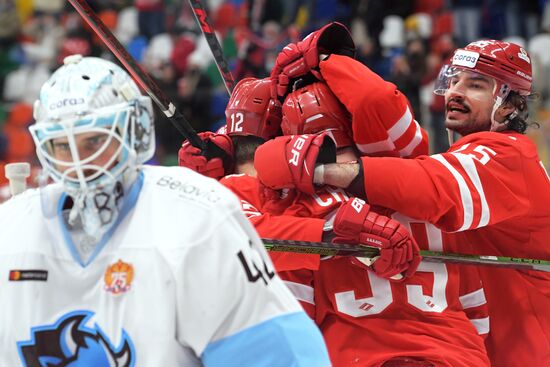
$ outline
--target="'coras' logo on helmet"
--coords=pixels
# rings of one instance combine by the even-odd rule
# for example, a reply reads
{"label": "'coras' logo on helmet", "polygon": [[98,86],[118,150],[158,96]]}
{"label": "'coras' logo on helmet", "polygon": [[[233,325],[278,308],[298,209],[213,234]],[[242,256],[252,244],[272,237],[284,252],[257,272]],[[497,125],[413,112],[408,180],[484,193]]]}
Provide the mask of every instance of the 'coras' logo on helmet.
{"label": "'coras' logo on helmet", "polygon": [[452,63],[453,65],[462,66],[470,68],[474,68],[479,58],[479,53],[471,51],[464,50],[458,49],[460,50],[457,50],[453,57]]}
{"label": "'coras' logo on helmet", "polygon": [[105,290],[111,293],[116,294],[120,294],[125,292],[129,290],[134,277],[134,270],[132,265],[124,262],[119,259],[116,263],[108,267],[106,271],[104,276],[105,286]]}
{"label": "'coras' logo on helmet", "polygon": [[67,106],[74,106],[79,104],[83,104],[85,103],[84,98],[65,98],[63,99],[58,101],[50,104],[49,107],[50,111],[55,109],[60,108]]}
{"label": "'coras' logo on helmet", "polygon": [[520,47],[520,52],[518,52],[518,57],[522,59],[530,64],[530,59],[525,49],[521,48]]}

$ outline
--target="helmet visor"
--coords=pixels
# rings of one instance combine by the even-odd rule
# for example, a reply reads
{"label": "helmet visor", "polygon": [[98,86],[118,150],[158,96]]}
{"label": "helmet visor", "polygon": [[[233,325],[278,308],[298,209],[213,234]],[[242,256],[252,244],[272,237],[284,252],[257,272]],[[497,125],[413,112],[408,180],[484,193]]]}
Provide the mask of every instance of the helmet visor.
{"label": "helmet visor", "polygon": [[129,118],[131,114],[129,109],[123,109],[114,113],[100,114],[75,120],[65,120],[61,122],[50,122],[38,123],[30,128],[37,147],[37,153],[43,166],[51,175],[54,180],[61,181],[78,186],[82,186],[83,182],[91,182],[101,177],[112,178],[116,175],[116,167],[122,157],[123,153],[128,151],[128,144],[123,138],[127,132]]}
{"label": "helmet visor", "polygon": [[494,78],[460,66],[444,65],[441,69],[433,89],[435,94],[444,96],[451,91],[457,94],[461,94],[468,97],[469,99],[482,101],[490,99],[495,101],[497,97],[505,98],[508,91],[504,84],[497,82]]}
{"label": "helmet visor", "polygon": [[84,163],[92,161],[100,156],[106,151],[113,149],[117,150],[120,145],[116,139],[112,139],[112,136],[106,131],[97,130],[97,131],[86,132],[77,134],[73,137],[69,136],[49,139],[44,141],[45,146],[55,163],[62,166],[70,166],[74,162],[79,160]]}

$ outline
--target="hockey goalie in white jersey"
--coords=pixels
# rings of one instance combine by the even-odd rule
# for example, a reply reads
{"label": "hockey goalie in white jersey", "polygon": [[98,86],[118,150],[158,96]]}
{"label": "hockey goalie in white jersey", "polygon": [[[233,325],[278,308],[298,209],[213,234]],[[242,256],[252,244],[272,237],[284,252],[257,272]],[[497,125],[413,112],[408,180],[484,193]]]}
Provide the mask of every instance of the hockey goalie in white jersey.
{"label": "hockey goalie in white jersey", "polygon": [[154,150],[153,111],[149,97],[144,97],[125,71],[113,63],[96,58],[73,55],[44,85],[35,107],[36,123],[30,128],[41,164],[53,183],[36,190],[29,190],[0,206],[0,366],[201,366],[327,366],[330,362],[320,333],[276,275],[257,235],[241,212],[237,199],[217,182],[180,167],[153,167],[141,164],[152,157]]}

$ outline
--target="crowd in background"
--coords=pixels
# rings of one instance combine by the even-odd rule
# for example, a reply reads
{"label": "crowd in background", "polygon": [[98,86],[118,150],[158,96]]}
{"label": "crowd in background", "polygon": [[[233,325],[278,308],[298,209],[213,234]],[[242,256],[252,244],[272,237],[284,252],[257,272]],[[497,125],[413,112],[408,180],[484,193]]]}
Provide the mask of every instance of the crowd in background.
{"label": "crowd in background", "polygon": [[[443,125],[444,105],[442,97],[433,96],[432,86],[442,65],[447,62],[454,49],[482,37],[502,39],[520,44],[531,54],[534,71],[534,87],[539,96],[531,105],[531,118],[541,123],[541,129],[532,133],[546,166],[549,158],[550,130],[545,122],[550,120],[550,1],[542,0],[339,0],[204,0],[235,80],[248,76],[263,77],[268,76],[277,54],[287,44],[331,21],[339,21],[349,26],[358,47],[357,58],[384,78],[393,82],[409,98],[416,118],[430,133],[432,153],[443,151],[449,146]],[[169,98],[198,131],[215,130],[225,122],[224,110],[229,98],[207,44],[201,33],[188,2],[183,0],[89,0],[88,2],[129,52],[156,81]],[[61,0],[0,0],[0,172],[6,162],[28,161],[37,166],[33,143],[26,127],[32,122],[32,104],[37,99],[40,87],[60,64],[65,56],[76,53],[114,60],[112,55],[81,19],[68,2]],[[157,164],[176,165],[176,155],[182,139],[178,132],[162,114],[157,113]],[[5,182],[4,175],[0,174],[0,185]]]}

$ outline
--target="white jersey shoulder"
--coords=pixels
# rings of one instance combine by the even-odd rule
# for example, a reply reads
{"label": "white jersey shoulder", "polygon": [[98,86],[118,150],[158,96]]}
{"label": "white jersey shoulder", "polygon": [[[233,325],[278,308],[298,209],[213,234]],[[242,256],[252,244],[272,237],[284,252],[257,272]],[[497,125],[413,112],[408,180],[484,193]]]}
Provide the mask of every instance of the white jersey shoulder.
{"label": "white jersey shoulder", "polygon": [[186,168],[180,167],[167,167],[145,166],[143,170],[145,174],[146,184],[148,180],[151,187],[147,190],[163,192],[173,200],[180,199],[193,206],[202,206],[210,208],[224,206],[231,206],[234,202],[234,195],[216,180],[206,177]]}
{"label": "white jersey shoulder", "polygon": [[[125,234],[128,244],[132,243],[136,246],[153,246],[165,249],[194,246],[200,243],[207,242],[207,238],[230,218],[235,217],[240,210],[240,204],[236,197],[231,192],[216,181],[181,167],[157,167],[145,166],[143,185],[140,196],[132,213],[133,231]],[[147,237],[155,237],[155,241],[141,241]]]}

